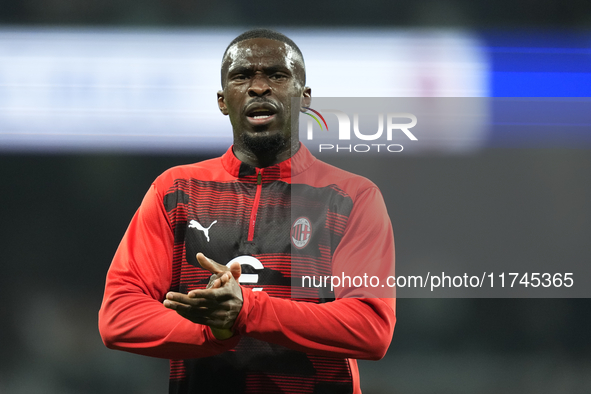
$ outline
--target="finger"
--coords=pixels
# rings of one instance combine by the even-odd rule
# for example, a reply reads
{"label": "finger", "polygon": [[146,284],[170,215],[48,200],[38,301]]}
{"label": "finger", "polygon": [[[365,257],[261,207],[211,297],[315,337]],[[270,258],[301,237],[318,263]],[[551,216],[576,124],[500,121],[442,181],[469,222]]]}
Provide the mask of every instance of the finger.
{"label": "finger", "polygon": [[220,287],[225,285],[229,282],[232,277],[232,275],[230,272],[226,272],[219,278],[220,282]]}
{"label": "finger", "polygon": [[203,309],[215,308],[218,304],[209,300],[201,299],[197,298],[195,299],[191,299],[190,303],[180,302],[175,301],[167,299],[163,301],[163,305],[167,308],[177,310],[181,309],[186,310],[191,309],[191,308],[196,310]]}
{"label": "finger", "polygon": [[[211,290],[218,289],[229,283],[232,278],[232,274],[228,271],[225,272],[221,274],[212,275],[209,279],[209,282],[204,290]],[[188,295],[191,298],[195,297],[195,290],[191,290]],[[203,297],[201,294],[199,297]]]}
{"label": "finger", "polygon": [[227,284],[233,279],[233,275],[230,271],[226,271],[225,273],[213,275],[210,277],[210,281],[207,286],[206,289],[212,289],[219,288]]}
{"label": "finger", "polygon": [[206,289],[217,288],[221,287],[222,285],[221,276],[218,274],[214,274],[216,275],[211,275],[209,282],[206,287]]}
{"label": "finger", "polygon": [[235,280],[239,281],[238,280],[241,275],[241,265],[237,262],[235,262],[231,264],[229,268],[231,273]]}
{"label": "finger", "polygon": [[202,289],[194,290],[189,293],[189,297],[192,299],[203,299],[203,304],[199,304],[211,308],[217,308],[222,305],[227,301],[235,298],[232,291],[231,286],[225,286],[215,289]]}
{"label": "finger", "polygon": [[229,270],[226,266],[220,264],[211,259],[207,258],[203,253],[197,253],[196,257],[201,267],[207,270],[213,274],[219,274]]}
{"label": "finger", "polygon": [[221,286],[217,288],[203,289],[199,289],[193,290],[188,293],[188,297],[191,299],[201,299],[209,301],[214,302],[218,299],[221,294],[218,293],[225,292]]}
{"label": "finger", "polygon": [[215,279],[211,282],[211,287],[208,286],[207,289],[216,289],[222,287],[227,281],[227,279],[225,279],[225,275],[223,275]]}
{"label": "finger", "polygon": [[171,291],[166,294],[166,301],[170,301],[171,303],[187,305],[190,307],[207,308],[216,307],[220,294],[209,294],[209,290],[199,290],[206,293],[202,294],[197,290],[189,291],[189,294],[176,293]]}
{"label": "finger", "polygon": [[166,295],[166,299],[172,301],[178,302],[179,303],[188,304],[191,302],[191,298],[186,294],[175,292],[168,292]]}
{"label": "finger", "polygon": [[192,308],[191,307],[190,305],[185,304],[169,300],[164,300],[163,304],[166,308],[174,310],[178,312],[181,311],[187,311]]}

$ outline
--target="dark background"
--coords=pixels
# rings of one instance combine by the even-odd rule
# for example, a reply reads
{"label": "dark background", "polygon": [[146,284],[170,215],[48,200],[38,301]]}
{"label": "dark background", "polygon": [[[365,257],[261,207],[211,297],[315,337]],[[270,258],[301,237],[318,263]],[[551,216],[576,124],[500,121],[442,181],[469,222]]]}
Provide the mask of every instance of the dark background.
{"label": "dark background", "polygon": [[[0,393],[166,393],[168,362],[108,350],[102,345],[97,328],[97,314],[101,301],[105,274],[122,234],[153,178],[170,166],[198,161],[219,153],[205,155],[75,154],[4,153],[0,155],[2,267],[0,279]],[[398,261],[405,263],[437,258],[467,262],[499,259],[555,261],[558,272],[562,260],[589,262],[591,226],[591,150],[585,145],[573,148],[491,147],[470,154],[403,156],[382,165],[371,177],[383,191],[394,227]],[[399,299],[397,307],[398,321],[390,350],[384,361],[360,363],[363,393],[557,393],[586,393],[591,391],[591,303],[586,299]],[[310,2],[250,2],[128,1],[6,0],[0,3],[1,26],[180,26],[184,27],[273,25],[326,27],[339,26],[404,28],[413,27],[457,27],[510,32],[527,28],[552,36],[553,32],[578,30],[591,41],[591,4],[587,1],[378,1],[326,3]],[[336,163],[355,172],[365,171],[362,162]]]}
{"label": "dark background", "polygon": [[225,0],[215,2],[180,0],[151,0],[141,1],[89,0],[82,2],[70,0],[4,0],[0,5],[0,21],[4,23],[23,24],[95,25],[178,26],[247,26],[251,25],[312,26],[316,27],[339,26],[377,26],[392,27],[459,26],[475,28],[514,28],[549,27],[588,28],[591,22],[590,6],[588,1],[582,0],[561,1],[557,0],[504,0],[490,1],[450,0],[394,1],[382,0],[323,2],[306,0],[295,2],[281,2]]}

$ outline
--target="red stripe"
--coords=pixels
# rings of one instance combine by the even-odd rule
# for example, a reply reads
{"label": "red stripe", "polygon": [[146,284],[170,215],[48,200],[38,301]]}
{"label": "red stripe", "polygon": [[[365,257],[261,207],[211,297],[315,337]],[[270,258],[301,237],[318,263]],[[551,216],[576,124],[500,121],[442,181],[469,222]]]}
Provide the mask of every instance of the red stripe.
{"label": "red stripe", "polygon": [[[257,182],[257,187],[254,201],[251,213],[249,225],[248,241],[253,241],[254,235],[254,228],[255,226],[257,213],[259,205],[261,192],[262,188],[262,182]],[[262,180],[262,175],[263,169],[259,169],[257,173],[257,178],[260,176]]]}

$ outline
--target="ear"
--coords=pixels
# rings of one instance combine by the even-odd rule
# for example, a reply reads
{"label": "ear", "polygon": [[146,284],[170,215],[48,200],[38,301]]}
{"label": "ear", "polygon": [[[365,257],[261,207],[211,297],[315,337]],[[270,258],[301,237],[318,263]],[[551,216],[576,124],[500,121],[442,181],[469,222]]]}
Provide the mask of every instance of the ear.
{"label": "ear", "polygon": [[300,110],[301,112],[305,112],[307,108],[311,106],[311,88],[307,87],[305,87],[303,92],[302,95],[301,106]]}
{"label": "ear", "polygon": [[225,100],[223,90],[222,92],[221,90],[217,92],[217,98],[218,106],[223,115],[228,115],[228,111],[225,102]]}

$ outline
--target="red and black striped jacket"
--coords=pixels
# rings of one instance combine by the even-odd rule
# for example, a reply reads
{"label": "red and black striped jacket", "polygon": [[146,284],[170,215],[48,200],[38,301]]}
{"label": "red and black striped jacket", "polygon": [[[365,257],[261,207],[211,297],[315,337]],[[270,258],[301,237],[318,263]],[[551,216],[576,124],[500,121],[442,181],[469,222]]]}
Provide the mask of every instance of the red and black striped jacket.
{"label": "red and black striped jacket", "polygon": [[[356,359],[380,359],[385,353],[391,340],[395,321],[395,301],[383,288],[370,294],[353,287],[339,288],[335,295],[328,287],[301,287],[302,275],[318,278],[334,275],[377,275],[383,280],[394,272],[394,250],[392,228],[380,192],[371,181],[318,161],[303,145],[292,158],[276,165],[260,169],[249,166],[237,159],[230,148],[222,157],[168,170],[155,180],[134,217],[117,251],[108,273],[104,298],[99,317],[99,326],[104,342],[108,347],[146,355],[171,359],[170,393],[322,393],[360,393]],[[199,251],[221,264],[237,259],[243,266],[241,282],[244,303],[233,328],[236,335],[228,340],[216,340],[208,327],[192,323],[161,305],[167,291],[185,292],[206,286],[211,274],[200,267],[195,256]]]}

